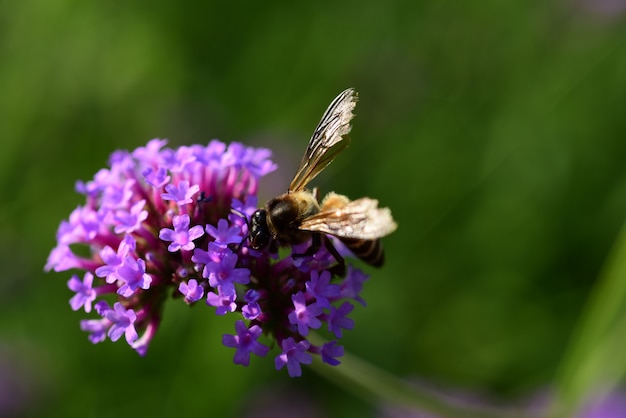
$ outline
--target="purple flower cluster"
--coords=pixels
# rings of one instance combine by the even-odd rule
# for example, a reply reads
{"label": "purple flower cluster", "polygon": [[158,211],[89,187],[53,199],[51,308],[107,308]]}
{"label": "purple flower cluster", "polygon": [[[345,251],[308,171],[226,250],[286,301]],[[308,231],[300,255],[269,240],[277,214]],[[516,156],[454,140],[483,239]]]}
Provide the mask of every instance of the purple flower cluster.
{"label": "purple flower cluster", "polygon": [[[215,140],[204,146],[197,145],[175,149],[166,148],[166,140],[155,139],[132,152],[117,151],[110,158],[109,168],[100,170],[91,181],[77,183],[76,190],[86,196],[86,204],[77,207],[59,227],[57,234],[57,246],[52,250],[45,268],[49,271],[83,270],[82,277],[74,274],[67,283],[74,296],[69,300],[73,310],[95,311],[97,318],[81,321],[81,327],[95,344],[108,338],[115,341],[123,337],[139,354],[144,355],[160,324],[164,303],[171,295],[191,305],[203,299],[219,315],[234,313],[240,317],[235,323],[235,334],[223,336],[223,345],[235,348],[234,363],[248,366],[251,354],[265,356],[270,348],[259,339],[275,340],[281,351],[275,358],[276,369],[286,367],[290,376],[301,376],[301,364],[311,364],[312,355],[319,355],[326,364],[337,365],[344,349],[337,342],[344,330],[353,328],[353,320],[346,316],[354,309],[350,299],[365,304],[358,295],[367,276],[349,266],[345,277],[333,277],[331,271],[336,259],[324,248],[309,257],[280,256],[268,250],[253,250],[248,245],[248,219],[258,206],[256,195],[260,178],[276,169],[268,149],[256,149],[236,143],[228,145]],[[307,339],[310,332],[324,327],[336,338],[318,347]],[[309,242],[292,249],[292,254],[302,254]]]}

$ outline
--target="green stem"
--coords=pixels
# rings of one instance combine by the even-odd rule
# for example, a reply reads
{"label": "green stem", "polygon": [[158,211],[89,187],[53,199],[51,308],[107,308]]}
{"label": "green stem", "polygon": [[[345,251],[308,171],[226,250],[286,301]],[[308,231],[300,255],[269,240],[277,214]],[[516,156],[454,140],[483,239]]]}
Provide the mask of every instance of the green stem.
{"label": "green stem", "polygon": [[[334,367],[323,363],[316,356],[311,368],[332,382],[377,407],[388,405],[407,408],[411,410],[429,412],[434,414],[439,418],[522,418],[526,416],[519,411],[507,409],[484,407],[454,403],[442,396],[420,388],[383,370],[352,355],[346,353],[341,359],[341,364]],[[320,337],[316,337],[312,339],[317,341]]]}
{"label": "green stem", "polygon": [[591,393],[595,385],[600,384],[606,385],[608,381],[615,381],[615,376],[623,374],[623,361],[620,370],[615,370],[615,362],[611,360],[615,344],[620,340],[619,335],[610,331],[618,328],[616,322],[623,322],[618,319],[626,298],[626,224],[623,225],[601,275],[590,296],[584,311],[579,325],[574,331],[572,340],[562,362],[556,381],[557,392],[557,401],[551,415],[569,417]]}

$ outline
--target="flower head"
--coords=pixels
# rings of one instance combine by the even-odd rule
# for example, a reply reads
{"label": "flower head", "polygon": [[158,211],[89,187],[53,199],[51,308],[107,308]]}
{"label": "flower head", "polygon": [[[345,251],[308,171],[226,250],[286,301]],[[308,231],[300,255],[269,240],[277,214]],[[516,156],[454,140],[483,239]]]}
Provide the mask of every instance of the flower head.
{"label": "flower head", "polygon": [[[290,376],[301,376],[301,364],[311,364],[312,355],[319,355],[326,364],[337,365],[344,349],[334,340],[319,346],[308,340],[312,328],[340,339],[344,330],[353,328],[354,322],[347,316],[353,308],[352,300],[365,304],[358,295],[367,276],[350,266],[345,277],[334,275],[335,259],[323,245],[316,254],[304,257],[280,256],[272,249],[251,249],[248,240],[249,219],[258,206],[257,191],[260,179],[276,168],[268,150],[251,148],[235,143],[228,145],[215,140],[208,144],[169,149],[165,140],[155,139],[131,152],[117,151],[111,156],[108,168],[98,171],[91,181],[76,183],[76,190],[86,196],[85,204],[77,207],[59,227],[57,234],[58,245],[51,251],[45,269],[57,271],[76,269],[84,271],[83,278],[74,274],[67,283],[73,293],[70,303],[73,310],[94,311],[99,317],[81,321],[81,329],[89,333],[89,339],[95,344],[108,338],[115,342],[124,336],[127,343],[141,355],[145,354],[159,327],[165,302],[172,297],[192,305],[204,298],[208,306],[218,315],[236,314],[235,333],[223,335],[222,344],[235,349],[234,363],[248,366],[252,355],[266,356],[272,344],[261,341],[274,339],[281,352],[275,357],[276,369],[286,368]],[[312,243],[306,242],[292,248],[294,254],[303,254]]]}

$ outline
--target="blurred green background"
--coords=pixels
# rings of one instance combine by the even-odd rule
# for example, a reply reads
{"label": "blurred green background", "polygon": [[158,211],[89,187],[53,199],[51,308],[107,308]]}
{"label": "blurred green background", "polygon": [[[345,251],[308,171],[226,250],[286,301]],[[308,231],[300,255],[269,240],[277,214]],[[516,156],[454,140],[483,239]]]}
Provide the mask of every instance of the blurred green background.
{"label": "blurred green background", "polygon": [[336,190],[354,198],[368,194],[392,209],[400,228],[385,240],[388,264],[381,270],[365,268],[371,277],[362,293],[368,304],[352,312],[357,326],[342,339],[347,351],[396,375],[513,400],[548,388],[626,214],[626,0],[526,1],[253,2],[130,2],[26,0],[0,3],[0,184],[3,196],[0,208],[0,255],[3,268],[0,291],[0,416],[82,417],[155,416],[277,416],[272,408],[297,407],[299,416],[378,417],[378,407],[306,369],[299,380],[273,370],[273,358],[254,358],[249,369],[232,364],[233,351],[221,346],[221,334],[233,331],[233,317],[217,318],[211,310],[168,303],[163,324],[144,359],[122,342],[92,345],[78,326],[83,315],[69,309],[68,273],[42,273],[58,225],[83,199],[73,190],[76,179],[89,180],[116,148],[132,149],[155,137],[169,138],[171,146],[205,143],[212,138],[273,148],[280,170],[268,177],[261,200],[285,189],[315,126],[332,97],[348,86],[361,93],[350,146],[315,182],[323,191]]}

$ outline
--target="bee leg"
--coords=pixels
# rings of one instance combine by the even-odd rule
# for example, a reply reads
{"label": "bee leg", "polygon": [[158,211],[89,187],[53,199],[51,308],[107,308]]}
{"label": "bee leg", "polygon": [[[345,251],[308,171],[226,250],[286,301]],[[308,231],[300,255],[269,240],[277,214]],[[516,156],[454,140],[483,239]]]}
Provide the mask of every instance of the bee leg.
{"label": "bee leg", "polygon": [[311,246],[303,253],[299,254],[292,254],[292,257],[299,257],[312,256],[320,249],[323,239],[324,245],[337,262],[337,264],[331,267],[329,270],[333,275],[344,277],[346,273],[345,260],[339,253],[334,246],[331,240],[326,236],[315,232],[312,236]]}
{"label": "bee leg", "polygon": [[321,237],[319,233],[313,233],[312,236],[311,245],[304,253],[292,254],[292,257],[296,258],[299,257],[313,256],[319,249],[321,245]]}
{"label": "bee leg", "polygon": [[345,261],[343,257],[339,253],[334,246],[331,240],[327,236],[323,236],[324,242],[327,249],[333,256],[338,263],[329,269],[332,275],[336,275],[340,277],[345,277],[346,273]]}
{"label": "bee leg", "polygon": [[276,240],[272,239],[268,248],[269,248],[269,252],[272,254],[277,254],[279,249],[279,246]]}
{"label": "bee leg", "polygon": [[[230,212],[235,215],[241,217],[245,222],[248,228],[248,232],[250,229],[250,223],[246,215],[242,212],[238,210],[231,208]],[[249,241],[249,239],[246,235],[242,240],[237,246],[236,254],[239,254],[241,249],[246,241]],[[204,192],[201,192],[201,196],[198,200],[198,204],[202,201],[206,201],[206,202],[210,201],[211,197],[205,198],[204,196]]]}

